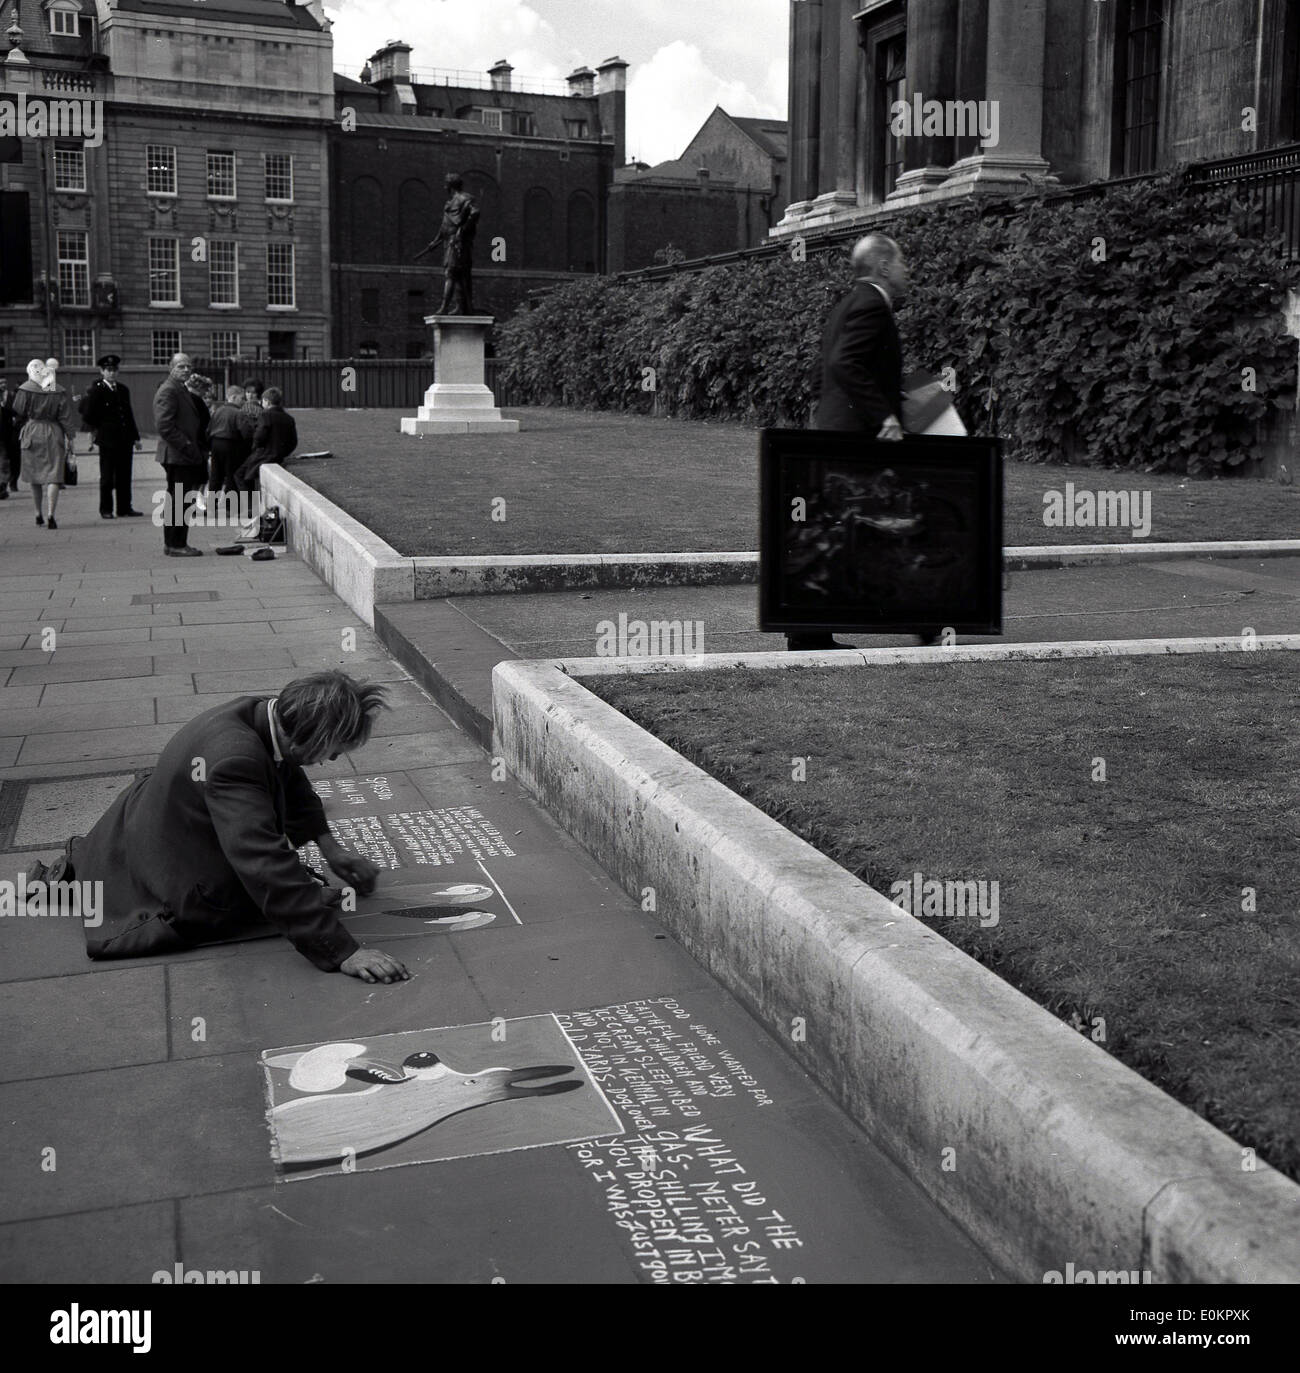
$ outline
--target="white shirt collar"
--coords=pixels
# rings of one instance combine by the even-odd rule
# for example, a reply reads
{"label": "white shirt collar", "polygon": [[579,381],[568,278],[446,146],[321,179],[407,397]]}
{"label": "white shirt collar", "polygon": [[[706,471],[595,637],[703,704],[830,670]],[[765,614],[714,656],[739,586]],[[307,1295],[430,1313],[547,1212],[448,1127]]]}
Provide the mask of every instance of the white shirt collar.
{"label": "white shirt collar", "polygon": [[268,703],[268,720],[273,750],[274,761],[279,764],[285,761],[281,745],[279,728],[277,724],[275,708],[278,698],[272,698]]}
{"label": "white shirt collar", "polygon": [[892,301],[887,291],[876,282],[858,278],[865,284],[873,286],[882,296],[892,313]]}

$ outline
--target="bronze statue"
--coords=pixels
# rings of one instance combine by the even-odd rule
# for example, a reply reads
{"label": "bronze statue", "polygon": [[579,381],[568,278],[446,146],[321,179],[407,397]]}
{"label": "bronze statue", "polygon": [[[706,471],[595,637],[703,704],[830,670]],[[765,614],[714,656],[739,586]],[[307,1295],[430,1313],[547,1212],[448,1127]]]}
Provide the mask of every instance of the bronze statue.
{"label": "bronze statue", "polygon": [[416,261],[440,245],[444,245],[444,292],[438,314],[473,314],[471,270],[473,242],[480,211],[472,197],[464,192],[462,178],[454,173],[446,175],[445,182],[448,194],[438,235],[416,255]]}

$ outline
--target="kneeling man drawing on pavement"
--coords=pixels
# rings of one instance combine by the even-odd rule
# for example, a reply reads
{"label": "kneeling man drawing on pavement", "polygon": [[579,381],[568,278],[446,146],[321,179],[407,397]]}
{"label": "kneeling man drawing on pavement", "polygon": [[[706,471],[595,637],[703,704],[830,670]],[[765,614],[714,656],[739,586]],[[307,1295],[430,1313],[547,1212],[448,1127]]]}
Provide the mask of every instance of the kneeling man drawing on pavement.
{"label": "kneeling man drawing on pavement", "polygon": [[332,871],[362,896],[373,892],[380,871],[371,861],[342,847],[330,834],[323,807],[302,769],[365,745],[379,709],[387,708],[382,686],[358,683],[340,671],[326,671],[293,680],[274,698],[245,696],[209,710],[181,728],[165,747],[154,770],[123,792],[87,836],[69,839],[65,855],[47,870],[37,863],[28,880],[103,882],[103,924],[84,929],[89,957],[98,959],[152,956],[203,945],[281,934],[319,969],[387,983],[410,978],[405,965],[385,952],[361,948],[341,922],[343,890],[326,885],[302,862],[295,850],[314,840]]}

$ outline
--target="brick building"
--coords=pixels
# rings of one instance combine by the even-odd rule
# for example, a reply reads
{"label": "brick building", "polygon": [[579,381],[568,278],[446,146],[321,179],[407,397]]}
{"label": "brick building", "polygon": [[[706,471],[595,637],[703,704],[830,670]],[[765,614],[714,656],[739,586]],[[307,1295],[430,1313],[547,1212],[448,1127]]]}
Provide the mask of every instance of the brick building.
{"label": "brick building", "polygon": [[605,269],[609,186],[625,154],[626,63],[618,58],[572,72],[565,83],[517,82],[505,61],[484,74],[411,71],[409,45],[394,40],[374,54],[358,79],[335,77],[336,124],[331,135],[334,350],[337,356],[421,357],[430,347],[423,317],[438,308],[442,287],[441,250],[413,262],[413,258],[438,232],[446,173],[458,172],[481,209],[474,259],[474,307],[501,319],[513,312],[530,290]]}
{"label": "brick building", "polygon": [[757,246],[765,239],[784,207],[787,122],[732,116],[717,106],[679,158],[650,167],[638,163],[616,170],[609,200],[609,271],[632,270],[681,256],[689,259]]}
{"label": "brick building", "polygon": [[[1103,4],[1061,0],[790,0],[790,200],[775,235],[870,222],[893,208],[947,197],[1021,191],[1034,182],[1080,183],[1176,167],[1180,163],[1252,154],[1300,138],[1300,7],[1288,0],[1118,0]],[[978,108],[998,119],[995,140],[972,127]],[[893,122],[899,100],[909,105],[907,122]]]}
{"label": "brick building", "polygon": [[329,207],[327,189],[327,131],[333,116],[332,42],[321,5],[257,0],[87,0],[0,0],[0,27],[10,48],[0,67],[0,101],[51,94],[95,101],[103,114],[101,142],[28,136],[0,169],[0,333],[7,367],[53,353],[69,368],[89,366],[100,352],[115,351],[132,364],[161,364],[178,348],[200,356],[322,356],[328,347]]}

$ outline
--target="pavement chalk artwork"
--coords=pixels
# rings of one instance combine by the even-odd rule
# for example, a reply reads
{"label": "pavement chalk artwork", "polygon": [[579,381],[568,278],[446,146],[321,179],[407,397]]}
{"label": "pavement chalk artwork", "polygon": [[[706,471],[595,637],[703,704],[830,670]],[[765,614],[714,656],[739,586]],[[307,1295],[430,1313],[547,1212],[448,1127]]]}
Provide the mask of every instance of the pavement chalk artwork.
{"label": "pavement chalk artwork", "polygon": [[368,1037],[364,1042],[336,1041],[264,1051],[261,1059],[267,1078],[274,1155],[284,1177],[292,1178],[399,1166],[576,1141],[594,1132],[621,1134],[622,1124],[554,1016],[545,1015]]}
{"label": "pavement chalk artwork", "polygon": [[[479,928],[495,921],[501,912],[489,908],[498,901],[515,923],[522,923],[484,861],[516,857],[497,827],[475,806],[434,807],[404,772],[380,775],[316,780],[312,786],[325,805],[332,835],[346,847],[372,860],[382,871],[377,889],[370,897],[357,897],[355,913],[344,917],[347,924],[364,919],[367,937],[392,936],[433,931],[456,932]],[[315,844],[309,844],[299,852],[303,862],[328,879],[327,870]],[[442,880],[431,881],[433,868]],[[453,914],[439,909],[457,907]]]}

